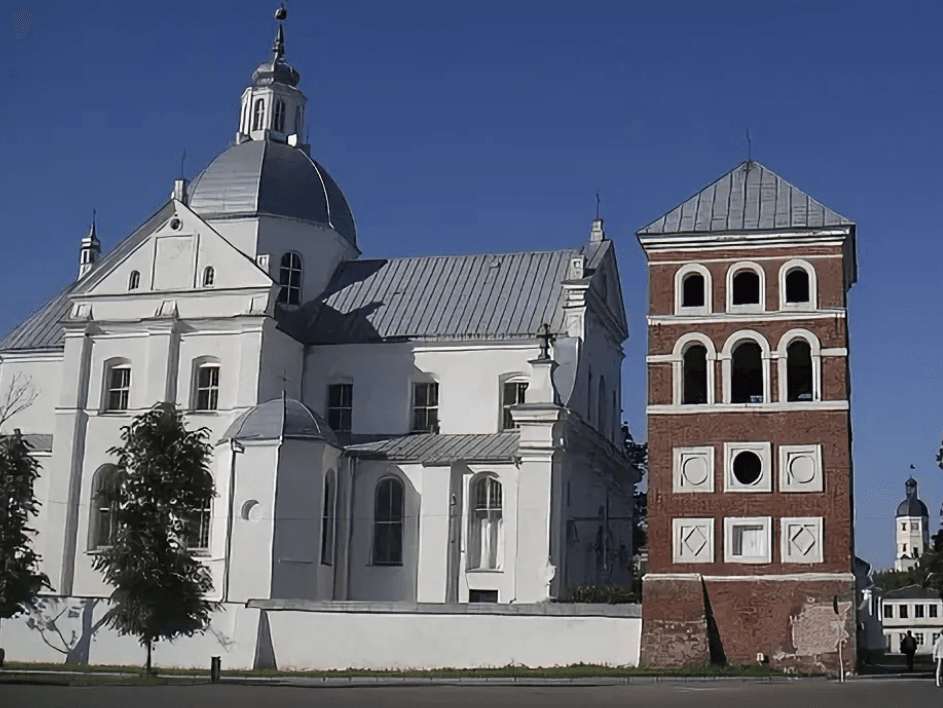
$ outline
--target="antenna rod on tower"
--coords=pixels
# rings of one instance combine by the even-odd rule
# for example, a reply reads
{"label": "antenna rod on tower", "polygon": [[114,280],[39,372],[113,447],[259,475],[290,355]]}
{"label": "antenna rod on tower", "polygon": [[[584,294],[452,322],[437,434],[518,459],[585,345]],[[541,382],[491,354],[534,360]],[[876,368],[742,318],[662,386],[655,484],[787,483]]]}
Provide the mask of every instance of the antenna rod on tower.
{"label": "antenna rod on tower", "polygon": [[600,203],[600,198],[598,190],[596,193],[596,217],[597,221],[599,219]]}
{"label": "antenna rod on tower", "polygon": [[748,129],[746,129],[746,138],[748,145],[748,162],[752,162],[752,145]]}
{"label": "antenna rod on tower", "polygon": [[180,179],[185,179],[185,166],[186,151],[184,148],[181,159],[180,175]]}

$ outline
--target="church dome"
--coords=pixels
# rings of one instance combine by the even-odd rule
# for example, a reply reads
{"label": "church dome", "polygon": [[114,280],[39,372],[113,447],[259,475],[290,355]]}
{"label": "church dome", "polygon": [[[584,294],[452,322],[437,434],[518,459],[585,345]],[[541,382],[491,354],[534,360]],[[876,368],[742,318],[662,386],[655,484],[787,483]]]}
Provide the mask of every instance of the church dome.
{"label": "church dome", "polygon": [[356,230],[349,206],[341,190],[324,168],[301,149],[287,144],[270,140],[249,140],[231,146],[212,161],[207,168],[195,177],[189,188],[188,206],[207,219],[241,216],[270,215],[289,217],[330,227],[356,247]]}
{"label": "church dome", "polygon": [[929,517],[928,507],[917,497],[917,482],[911,477],[905,484],[906,494],[907,498],[899,504],[897,511],[896,517]]}
{"label": "church dome", "polygon": [[239,416],[229,427],[221,438],[220,442],[231,440],[252,440],[256,441],[282,439],[322,440],[337,447],[336,436],[325,420],[298,400],[290,398],[277,398],[257,405]]}

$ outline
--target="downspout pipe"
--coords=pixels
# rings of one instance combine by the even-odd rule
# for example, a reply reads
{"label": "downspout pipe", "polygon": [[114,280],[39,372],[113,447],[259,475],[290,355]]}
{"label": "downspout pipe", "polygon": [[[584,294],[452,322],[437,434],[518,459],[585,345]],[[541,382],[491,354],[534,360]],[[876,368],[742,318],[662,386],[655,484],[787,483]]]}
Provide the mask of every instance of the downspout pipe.
{"label": "downspout pipe", "polygon": [[228,498],[227,529],[226,540],[227,544],[224,562],[224,570],[222,594],[222,602],[227,602],[229,598],[229,592],[232,550],[232,535],[235,511],[234,506],[234,496],[236,461],[236,454],[244,452],[245,448],[233,436],[230,440],[231,452],[231,459]]}

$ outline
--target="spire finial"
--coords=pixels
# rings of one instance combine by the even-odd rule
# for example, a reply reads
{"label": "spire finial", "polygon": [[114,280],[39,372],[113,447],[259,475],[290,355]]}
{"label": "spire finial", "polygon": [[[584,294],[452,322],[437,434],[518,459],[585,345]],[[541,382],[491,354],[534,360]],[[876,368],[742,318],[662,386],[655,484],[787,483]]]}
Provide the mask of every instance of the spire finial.
{"label": "spire finial", "polygon": [[96,211],[93,207],[93,217],[89,233],[89,239],[97,239],[96,224],[97,216]]}
{"label": "spire finial", "polygon": [[276,60],[284,56],[285,50],[285,44],[283,27],[282,23],[287,17],[287,10],[282,2],[281,5],[274,13],[275,18],[279,23],[277,30],[276,37],[272,49],[272,51],[275,56]]}

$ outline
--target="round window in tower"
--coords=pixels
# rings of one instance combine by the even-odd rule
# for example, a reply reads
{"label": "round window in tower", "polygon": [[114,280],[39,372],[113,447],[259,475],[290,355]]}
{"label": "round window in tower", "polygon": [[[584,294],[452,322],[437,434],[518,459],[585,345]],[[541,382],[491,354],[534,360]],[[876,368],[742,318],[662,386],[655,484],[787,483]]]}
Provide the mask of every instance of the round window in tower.
{"label": "round window in tower", "polygon": [[762,462],[759,456],[750,451],[742,451],[734,458],[733,465],[733,472],[736,479],[741,485],[751,485],[757,482],[760,478],[762,474]]}

